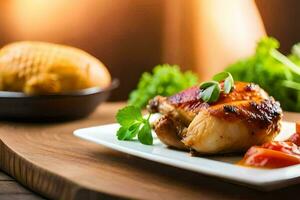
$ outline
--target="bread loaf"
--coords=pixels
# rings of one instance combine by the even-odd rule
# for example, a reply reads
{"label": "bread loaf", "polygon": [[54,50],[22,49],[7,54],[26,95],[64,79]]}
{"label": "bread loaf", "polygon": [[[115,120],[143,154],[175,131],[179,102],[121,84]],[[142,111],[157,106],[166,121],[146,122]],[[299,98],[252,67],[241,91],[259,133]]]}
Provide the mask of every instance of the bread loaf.
{"label": "bread loaf", "polygon": [[106,68],[98,59],[79,49],[62,45],[40,42],[23,41],[25,42],[18,42],[7,45],[0,49],[0,90],[9,91],[19,91],[28,94],[53,94],[74,91],[91,87],[97,87],[104,88],[110,85],[111,80],[111,76]]}

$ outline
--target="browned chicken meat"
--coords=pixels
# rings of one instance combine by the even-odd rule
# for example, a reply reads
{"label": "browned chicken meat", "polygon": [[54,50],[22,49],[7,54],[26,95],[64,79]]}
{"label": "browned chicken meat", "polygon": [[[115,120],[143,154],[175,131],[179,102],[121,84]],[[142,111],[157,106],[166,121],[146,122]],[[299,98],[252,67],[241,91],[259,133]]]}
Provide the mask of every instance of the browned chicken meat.
{"label": "browned chicken meat", "polygon": [[282,115],[282,111],[278,102],[277,102],[258,86],[252,83],[236,82],[233,89],[229,94],[221,93],[217,102],[208,104],[200,99],[200,92],[199,87],[192,87],[173,96],[169,97],[158,96],[149,102],[148,109],[151,113],[161,113],[162,117],[154,123],[154,129],[160,140],[168,146],[186,150],[192,150],[202,154],[211,154],[237,152],[245,151],[251,146],[261,144],[273,140],[280,130],[280,123]]}

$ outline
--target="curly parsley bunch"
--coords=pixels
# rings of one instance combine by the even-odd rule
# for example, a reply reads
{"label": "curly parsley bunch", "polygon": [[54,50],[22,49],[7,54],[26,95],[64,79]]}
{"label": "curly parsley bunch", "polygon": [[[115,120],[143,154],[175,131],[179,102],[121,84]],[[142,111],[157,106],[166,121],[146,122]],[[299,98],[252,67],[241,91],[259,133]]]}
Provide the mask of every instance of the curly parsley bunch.
{"label": "curly parsley bunch", "polygon": [[139,108],[143,108],[147,105],[148,101],[157,95],[168,96],[172,95],[187,88],[197,84],[198,83],[198,79],[197,75],[189,71],[185,72],[181,72],[179,67],[176,65],[171,65],[165,64],[163,65],[159,65],[154,68],[152,74],[147,72],[143,73],[139,81],[138,85],[136,89],[130,93],[128,101],[129,105],[133,105]]}

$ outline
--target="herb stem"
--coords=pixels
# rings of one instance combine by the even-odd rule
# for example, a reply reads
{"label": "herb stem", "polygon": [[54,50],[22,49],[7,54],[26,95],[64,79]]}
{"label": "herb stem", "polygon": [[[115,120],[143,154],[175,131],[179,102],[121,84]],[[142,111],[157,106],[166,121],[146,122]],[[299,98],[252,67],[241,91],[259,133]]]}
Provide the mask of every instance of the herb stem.
{"label": "herb stem", "polygon": [[300,67],[294,63],[288,58],[277,50],[276,49],[272,49],[271,52],[272,57],[274,58],[286,66],[292,71],[298,75],[300,75]]}

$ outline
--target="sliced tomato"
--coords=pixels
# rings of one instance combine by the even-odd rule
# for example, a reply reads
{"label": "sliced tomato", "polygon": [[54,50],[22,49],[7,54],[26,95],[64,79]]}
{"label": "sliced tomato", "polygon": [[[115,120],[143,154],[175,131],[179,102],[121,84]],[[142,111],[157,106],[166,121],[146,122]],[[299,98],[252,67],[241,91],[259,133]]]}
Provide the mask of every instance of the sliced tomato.
{"label": "sliced tomato", "polygon": [[300,156],[300,149],[297,145],[292,142],[286,142],[272,141],[274,142],[269,142],[262,145],[261,147],[264,148],[273,150],[278,151],[292,155]]}
{"label": "sliced tomato", "polygon": [[269,149],[264,148],[256,146],[249,148],[243,159],[238,164],[246,166],[258,167],[265,168],[276,168],[285,167],[297,164],[300,164],[300,156],[284,153],[280,151]]}
{"label": "sliced tomato", "polygon": [[246,166],[266,168],[277,168],[289,166],[297,164],[300,164],[300,123],[296,123],[296,133],[292,135],[289,139],[283,142],[275,141],[266,143],[260,146],[254,146],[249,149],[246,153],[244,157],[238,164]]}

